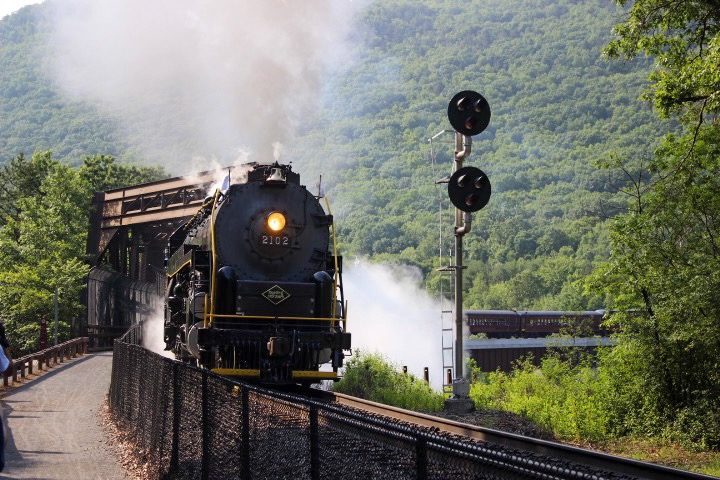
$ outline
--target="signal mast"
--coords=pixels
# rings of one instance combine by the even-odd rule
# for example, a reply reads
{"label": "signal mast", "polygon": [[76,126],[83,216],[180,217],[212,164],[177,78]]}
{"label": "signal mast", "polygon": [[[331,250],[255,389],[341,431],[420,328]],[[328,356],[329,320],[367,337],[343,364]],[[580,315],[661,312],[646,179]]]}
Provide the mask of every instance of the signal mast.
{"label": "signal mast", "polygon": [[485,98],[477,92],[467,90],[458,93],[452,98],[448,106],[448,118],[455,131],[454,172],[449,179],[438,181],[448,183],[448,194],[451,202],[456,207],[454,228],[455,242],[455,265],[448,268],[455,272],[454,294],[455,298],[454,312],[455,328],[454,355],[455,378],[452,383],[453,389],[453,397],[445,401],[445,410],[449,412],[462,413],[474,411],[474,404],[469,397],[469,384],[463,374],[463,268],[463,236],[471,230],[471,213],[478,211],[488,204],[491,194],[491,185],[488,177],[482,170],[471,166],[463,166],[464,161],[471,154],[472,137],[484,131],[489,124],[491,113],[489,104]]}

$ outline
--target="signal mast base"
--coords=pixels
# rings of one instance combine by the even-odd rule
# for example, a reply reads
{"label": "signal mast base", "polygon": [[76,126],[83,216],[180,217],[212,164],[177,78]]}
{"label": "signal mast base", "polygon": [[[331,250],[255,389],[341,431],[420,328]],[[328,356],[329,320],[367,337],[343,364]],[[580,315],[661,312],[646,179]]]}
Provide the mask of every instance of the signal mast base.
{"label": "signal mast base", "polygon": [[453,397],[445,400],[444,405],[444,410],[446,413],[461,414],[471,413],[475,411],[475,406],[473,400],[468,396],[470,387],[469,383],[463,378],[459,378],[453,381]]}

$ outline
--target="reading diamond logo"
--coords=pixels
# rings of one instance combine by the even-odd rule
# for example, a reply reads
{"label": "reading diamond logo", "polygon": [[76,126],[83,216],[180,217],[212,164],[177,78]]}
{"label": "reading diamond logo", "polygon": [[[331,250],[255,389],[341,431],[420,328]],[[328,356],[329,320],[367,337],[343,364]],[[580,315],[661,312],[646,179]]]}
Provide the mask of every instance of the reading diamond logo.
{"label": "reading diamond logo", "polygon": [[272,303],[276,305],[282,302],[291,296],[290,294],[277,285],[275,285],[263,293],[262,292],[262,296]]}

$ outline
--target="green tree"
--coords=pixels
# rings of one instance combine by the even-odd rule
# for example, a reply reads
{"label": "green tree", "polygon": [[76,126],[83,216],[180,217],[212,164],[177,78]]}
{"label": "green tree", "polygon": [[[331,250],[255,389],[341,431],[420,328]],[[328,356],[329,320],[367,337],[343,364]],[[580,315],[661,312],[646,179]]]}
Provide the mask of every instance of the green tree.
{"label": "green tree", "polygon": [[[35,155],[28,163],[22,157],[2,170],[9,183],[21,185],[24,179],[27,188],[17,188],[13,200],[4,204],[15,214],[6,218],[6,223],[0,230],[0,249],[6,256],[1,269],[0,302],[2,313],[7,322],[9,336],[18,352],[26,352],[34,349],[39,335],[39,320],[44,320],[51,326],[55,288],[59,289],[60,311],[63,321],[60,334],[64,340],[68,335],[68,320],[78,314],[80,291],[87,268],[83,263],[84,241],[87,231],[87,213],[89,202],[85,186],[76,171],[52,159],[50,152]],[[15,168],[26,163],[27,170]]]}
{"label": "green tree", "polygon": [[635,385],[625,387],[631,400],[634,426],[645,430],[679,432],[688,439],[716,446],[720,445],[720,126],[718,119],[720,108],[720,10],[714,1],[683,1],[637,0],[629,7],[627,20],[613,29],[618,37],[606,50],[609,55],[631,58],[639,53],[656,56],[658,68],[652,75],[646,98],[653,100],[661,116],[675,115],[685,128],[684,134],[667,136],[648,166],[652,176],[646,184],[635,177],[626,191],[629,196],[628,212],[614,219],[611,225],[611,259],[594,274],[594,286],[602,288],[614,298],[614,308],[634,313],[616,315],[613,321],[622,326],[622,338],[626,347],[616,351],[626,365],[634,365],[634,375],[624,377]]}
{"label": "green tree", "polygon": [[625,6],[631,2],[626,21],[616,26],[613,31],[618,38],[611,42],[606,49],[607,55],[616,58],[621,56],[630,59],[641,53],[656,57],[658,68],[649,76],[653,86],[645,93],[645,99],[652,99],[661,115],[666,116],[675,113],[683,114],[685,120],[700,123],[716,120],[720,105],[720,9],[716,0],[639,0],[632,2],[626,0],[615,0],[618,5]]}
{"label": "green tree", "polygon": [[13,159],[0,170],[0,226],[5,224],[11,219],[17,219],[21,212],[20,204],[17,200],[24,197],[31,196],[38,190],[44,177],[56,162],[52,158],[48,151],[34,156],[29,159],[22,153]]}
{"label": "green tree", "polygon": [[8,193],[0,198],[0,211],[5,212],[0,227],[0,252],[4,260],[0,266],[0,312],[7,324],[8,334],[16,355],[37,349],[41,319],[51,325],[54,314],[54,295],[58,291],[60,324],[59,335],[61,341],[69,338],[71,318],[80,318],[82,311],[80,295],[89,266],[85,263],[85,250],[91,201],[95,190],[120,186],[128,182],[141,182],[157,179],[160,170],[115,164],[111,156],[86,157],[83,167],[74,169],[53,159],[50,152],[36,153],[30,160],[21,155],[0,170],[0,177]]}
{"label": "green tree", "polygon": [[139,184],[163,178],[167,176],[162,167],[154,166],[126,165],[116,162],[114,157],[107,155],[86,156],[79,170],[80,175],[87,184],[87,188],[92,192],[97,192],[109,190],[125,186]]}

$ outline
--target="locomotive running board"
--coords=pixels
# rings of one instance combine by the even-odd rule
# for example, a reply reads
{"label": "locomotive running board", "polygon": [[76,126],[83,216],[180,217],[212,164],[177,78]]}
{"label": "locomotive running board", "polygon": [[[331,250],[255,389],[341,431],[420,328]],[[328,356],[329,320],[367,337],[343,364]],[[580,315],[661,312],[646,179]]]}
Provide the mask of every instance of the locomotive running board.
{"label": "locomotive running board", "polygon": [[220,375],[229,376],[257,377],[259,377],[260,373],[259,369],[242,369],[220,368],[215,368],[210,370]]}
{"label": "locomotive running board", "polygon": [[296,379],[310,378],[319,379],[334,380],[339,378],[336,372],[310,371],[293,371],[293,378]]}

